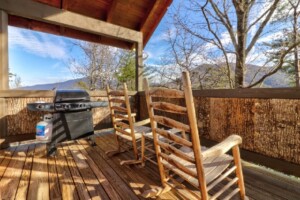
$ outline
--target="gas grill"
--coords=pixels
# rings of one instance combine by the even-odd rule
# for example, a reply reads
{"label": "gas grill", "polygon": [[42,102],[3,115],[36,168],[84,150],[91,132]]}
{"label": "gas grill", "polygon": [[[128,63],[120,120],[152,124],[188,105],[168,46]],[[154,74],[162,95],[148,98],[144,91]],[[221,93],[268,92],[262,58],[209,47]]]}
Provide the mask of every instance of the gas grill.
{"label": "gas grill", "polygon": [[89,136],[94,134],[93,122],[91,109],[94,108],[107,106],[107,102],[103,101],[100,102],[96,101],[90,101],[90,97],[88,93],[84,90],[57,90],[54,99],[52,103],[42,103],[44,102],[28,103],[27,108],[32,111],[44,111],[52,113],[53,117],[53,125],[52,138],[50,142],[48,142],[48,154],[52,154],[55,152],[57,143],[67,140],[71,140]]}

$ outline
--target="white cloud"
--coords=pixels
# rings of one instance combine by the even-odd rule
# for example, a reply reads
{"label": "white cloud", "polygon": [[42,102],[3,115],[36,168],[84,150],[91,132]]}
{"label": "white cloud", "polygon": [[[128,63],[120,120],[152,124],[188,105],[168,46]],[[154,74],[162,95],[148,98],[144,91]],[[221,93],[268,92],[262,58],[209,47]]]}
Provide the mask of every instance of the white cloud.
{"label": "white cloud", "polygon": [[[225,31],[221,34],[220,39],[220,40],[223,46],[226,47],[231,44],[232,44],[231,38],[228,32],[226,31]],[[210,43],[207,43],[205,47],[206,49],[210,49],[214,48],[213,49],[217,48],[216,46]]]}
{"label": "white cloud", "polygon": [[35,32],[28,30],[18,28],[9,26],[8,33],[9,31],[9,44],[12,48],[16,47],[18,48],[22,48],[29,53],[46,58],[49,58],[63,60],[67,59],[67,54],[66,43],[60,37],[48,35],[44,33]]}
{"label": "white cloud", "polygon": [[263,43],[266,42],[270,42],[283,37],[284,36],[284,32],[279,30],[278,32],[271,34],[268,35],[264,37],[259,38],[257,42],[257,44]]}

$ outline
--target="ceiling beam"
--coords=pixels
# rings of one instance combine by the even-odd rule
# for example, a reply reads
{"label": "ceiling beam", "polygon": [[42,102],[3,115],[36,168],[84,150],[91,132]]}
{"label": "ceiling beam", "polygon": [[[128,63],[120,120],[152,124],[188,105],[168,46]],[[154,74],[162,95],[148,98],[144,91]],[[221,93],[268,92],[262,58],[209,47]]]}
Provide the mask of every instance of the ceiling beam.
{"label": "ceiling beam", "polygon": [[74,29],[82,31],[99,35],[102,35],[124,41],[135,42],[141,42],[143,37],[141,32],[119,26],[85,16],[72,12],[45,5],[31,0],[1,0],[0,8],[10,14],[26,18],[33,19],[44,22]]}
{"label": "ceiling beam", "polygon": [[154,4],[151,9],[143,20],[140,26],[140,31],[145,33],[146,29],[150,33],[146,34],[147,36],[148,37],[144,37],[144,44],[146,44],[150,38],[155,29],[163,16],[172,2],[172,0],[156,0]]}

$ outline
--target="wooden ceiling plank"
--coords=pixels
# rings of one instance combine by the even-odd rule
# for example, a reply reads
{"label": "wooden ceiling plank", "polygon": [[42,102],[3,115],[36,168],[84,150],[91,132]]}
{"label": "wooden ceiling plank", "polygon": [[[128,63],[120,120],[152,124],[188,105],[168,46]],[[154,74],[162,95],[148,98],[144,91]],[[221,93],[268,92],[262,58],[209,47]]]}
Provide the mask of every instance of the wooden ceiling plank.
{"label": "wooden ceiling plank", "polygon": [[149,16],[152,16],[155,10],[159,5],[160,1],[158,0],[155,1],[154,0],[152,6],[150,6],[148,7],[148,11],[146,12],[144,17],[140,25],[140,29],[141,31],[145,28],[145,24],[149,21]]}
{"label": "wooden ceiling plank", "polygon": [[107,22],[111,23],[113,18],[113,15],[118,3],[118,0],[113,0],[108,10],[106,20]]}
{"label": "wooden ceiling plank", "polygon": [[[144,24],[142,24],[141,29],[140,31],[144,33],[145,37],[143,39],[144,44],[148,44],[147,43],[154,31],[158,25],[160,21],[166,12],[168,8],[172,2],[172,0],[156,0],[155,4],[153,7],[153,8],[146,19]],[[159,11],[160,9],[160,13]]]}
{"label": "wooden ceiling plank", "polygon": [[70,1],[66,0],[61,0],[61,9],[68,10],[68,4],[69,6],[68,2]]}
{"label": "wooden ceiling plank", "polygon": [[115,25],[102,21],[81,15],[42,4],[35,2],[31,0],[1,0],[0,9],[5,10],[7,13],[23,17],[37,20],[52,24],[58,25],[82,31],[99,35],[102,35],[124,41],[135,42],[141,42],[143,37],[141,32]]}

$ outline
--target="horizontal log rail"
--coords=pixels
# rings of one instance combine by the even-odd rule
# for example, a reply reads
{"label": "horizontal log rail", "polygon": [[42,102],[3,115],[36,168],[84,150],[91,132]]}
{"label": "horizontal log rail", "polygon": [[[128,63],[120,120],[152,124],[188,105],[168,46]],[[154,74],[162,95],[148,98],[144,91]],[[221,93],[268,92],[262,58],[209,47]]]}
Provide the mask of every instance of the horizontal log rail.
{"label": "horizontal log rail", "polygon": [[[221,98],[247,98],[268,99],[300,99],[300,89],[294,88],[254,88],[252,89],[220,89],[198,90],[193,90],[193,96],[196,97],[202,97]],[[145,92],[143,91],[138,93],[141,96],[145,96]]]}
{"label": "horizontal log rail", "polygon": [[[21,98],[42,97],[54,97],[55,95],[55,91],[53,90],[0,90],[0,98],[15,98],[19,97]],[[107,95],[106,91],[102,91],[98,90],[100,91],[88,91],[90,97],[107,97]],[[127,93],[130,96],[134,96],[138,93],[135,91],[131,91]]]}

